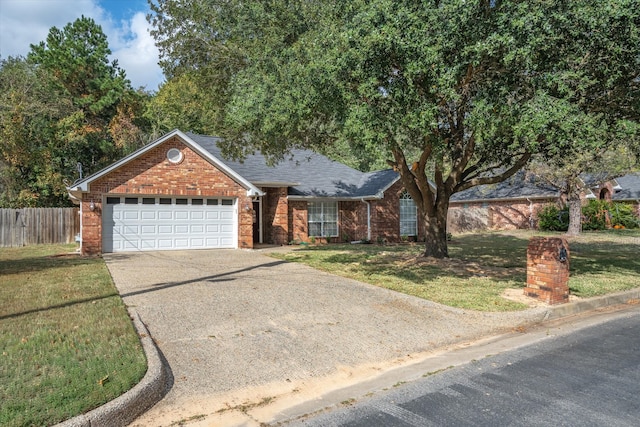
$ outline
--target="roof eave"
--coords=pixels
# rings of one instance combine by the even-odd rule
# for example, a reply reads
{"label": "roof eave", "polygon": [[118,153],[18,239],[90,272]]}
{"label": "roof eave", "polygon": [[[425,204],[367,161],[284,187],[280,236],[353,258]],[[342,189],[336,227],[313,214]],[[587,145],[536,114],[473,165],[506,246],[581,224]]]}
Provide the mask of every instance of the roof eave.
{"label": "roof eave", "polygon": [[369,200],[373,201],[378,200],[384,198],[379,195],[350,196],[321,196],[311,195],[307,196],[295,195],[289,195],[286,197],[290,200],[298,201],[321,200],[344,201],[356,201]]}
{"label": "roof eave", "polygon": [[512,201],[521,200],[525,201],[530,200],[537,200],[556,199],[559,195],[540,195],[536,196],[522,196],[514,197],[492,198],[475,199],[461,200],[451,200],[449,204],[460,203],[486,203],[495,202]]}
{"label": "roof eave", "polygon": [[253,181],[252,184],[258,187],[280,188],[285,187],[293,187],[298,186],[302,183],[298,182],[272,181]]}

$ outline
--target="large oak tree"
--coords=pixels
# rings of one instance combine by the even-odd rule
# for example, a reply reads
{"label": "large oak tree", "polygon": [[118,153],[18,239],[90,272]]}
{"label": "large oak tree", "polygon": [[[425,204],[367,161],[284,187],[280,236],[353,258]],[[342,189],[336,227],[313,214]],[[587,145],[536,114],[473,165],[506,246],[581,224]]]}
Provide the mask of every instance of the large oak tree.
{"label": "large oak tree", "polygon": [[425,256],[447,257],[446,220],[451,195],[474,186],[499,182],[517,172],[535,152],[553,152],[555,144],[550,131],[571,110],[592,121],[615,127],[620,120],[637,120],[638,108],[640,3],[636,0],[541,0],[519,1],[495,0],[436,0],[426,1],[378,0],[319,1],[297,0],[156,0],[150,18],[162,56],[162,66],[169,77],[189,73],[199,79],[201,89],[216,102],[215,128],[221,130],[227,153],[240,157],[257,149],[276,160],[293,147],[307,147],[322,151],[335,144],[348,144],[350,151],[387,156],[390,164],[399,171],[404,186],[415,201],[426,236]]}

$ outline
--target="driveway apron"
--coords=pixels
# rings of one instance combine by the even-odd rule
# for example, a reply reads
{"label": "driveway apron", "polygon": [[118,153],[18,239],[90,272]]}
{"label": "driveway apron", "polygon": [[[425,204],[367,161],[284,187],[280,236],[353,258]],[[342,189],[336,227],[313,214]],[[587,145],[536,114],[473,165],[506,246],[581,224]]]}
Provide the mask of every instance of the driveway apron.
{"label": "driveway apron", "polygon": [[502,314],[481,313],[459,310],[318,271],[300,264],[283,262],[254,250],[199,250],[105,254],[104,258],[125,304],[137,311],[170,366],[174,381],[165,398],[134,424],[139,425],[164,425],[229,408],[296,392],[302,385],[323,384],[322,380],[343,373],[356,372],[359,367],[379,369],[446,346],[501,332],[527,322],[536,314],[531,311]]}

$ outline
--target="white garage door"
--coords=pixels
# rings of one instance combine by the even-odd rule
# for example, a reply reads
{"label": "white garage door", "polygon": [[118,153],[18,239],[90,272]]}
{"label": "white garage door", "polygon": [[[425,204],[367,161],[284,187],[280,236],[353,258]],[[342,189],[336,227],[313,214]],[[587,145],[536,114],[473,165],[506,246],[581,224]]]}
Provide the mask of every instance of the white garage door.
{"label": "white garage door", "polygon": [[219,198],[171,198],[126,196],[128,197],[107,197],[103,206],[103,252],[107,252],[212,248],[237,248],[237,213],[235,200]]}

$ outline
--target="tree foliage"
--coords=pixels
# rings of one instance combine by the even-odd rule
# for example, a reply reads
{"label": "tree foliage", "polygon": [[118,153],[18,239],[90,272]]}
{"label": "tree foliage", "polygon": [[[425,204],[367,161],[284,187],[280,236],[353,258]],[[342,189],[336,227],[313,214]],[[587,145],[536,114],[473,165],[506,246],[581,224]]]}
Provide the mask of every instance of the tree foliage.
{"label": "tree foliage", "polygon": [[1,206],[23,207],[28,206],[59,206],[70,204],[65,187],[79,177],[77,165],[81,164],[85,175],[104,167],[145,142],[149,122],[143,115],[149,95],[132,90],[123,70],[107,59],[110,54],[106,36],[92,19],[83,17],[61,29],[52,27],[46,40],[32,47],[27,59],[11,58],[0,62],[0,163],[2,182],[0,201]]}
{"label": "tree foliage", "polygon": [[385,153],[417,205],[427,238],[425,256],[447,257],[446,220],[450,195],[477,185],[499,182],[520,169],[534,152],[561,153],[577,138],[555,139],[566,118],[576,121],[566,132],[581,131],[581,140],[596,141],[625,121],[638,121],[638,91],[640,6],[637,0],[520,1],[480,0],[400,1],[396,0],[304,1],[159,0],[152,8],[151,20],[163,60],[162,64],[168,76],[192,73],[217,107],[217,124],[229,153],[239,157],[258,149],[277,161],[289,148],[303,146],[322,151],[336,144],[346,144],[357,153]]}
{"label": "tree foliage", "polygon": [[183,73],[165,82],[149,102],[146,108],[145,116],[151,123],[154,129],[159,133],[165,133],[177,128],[182,130],[211,135],[217,135],[216,123],[217,107],[208,94],[199,85],[197,80],[189,73]]}

